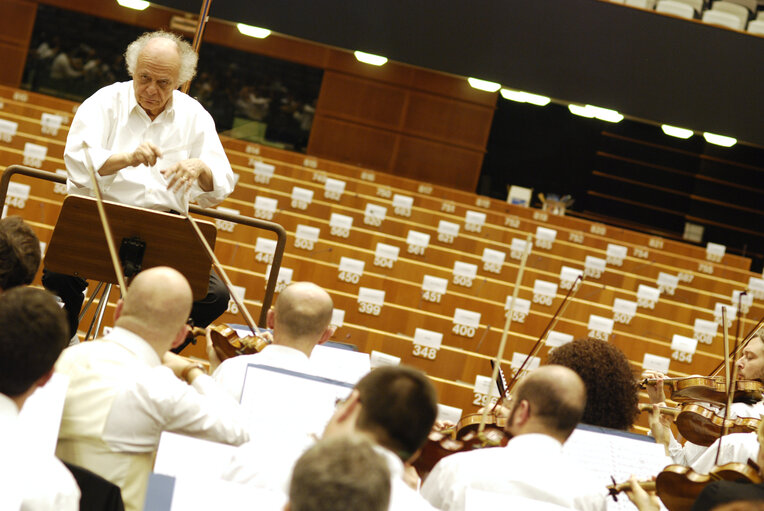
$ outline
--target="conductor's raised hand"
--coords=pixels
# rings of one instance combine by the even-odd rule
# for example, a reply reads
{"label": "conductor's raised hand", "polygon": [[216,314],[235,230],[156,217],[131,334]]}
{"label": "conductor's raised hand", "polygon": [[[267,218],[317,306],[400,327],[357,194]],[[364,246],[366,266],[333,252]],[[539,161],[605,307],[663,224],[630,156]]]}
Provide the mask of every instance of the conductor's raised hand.
{"label": "conductor's raised hand", "polygon": [[150,142],[143,142],[130,154],[128,159],[129,163],[129,166],[137,166],[143,164],[148,166],[152,166],[156,164],[157,159],[162,157],[162,153],[157,146]]}
{"label": "conductor's raised hand", "polygon": [[168,180],[168,190],[185,193],[197,180],[203,191],[212,191],[212,173],[208,166],[201,160],[197,158],[192,158],[181,161],[159,172]]}

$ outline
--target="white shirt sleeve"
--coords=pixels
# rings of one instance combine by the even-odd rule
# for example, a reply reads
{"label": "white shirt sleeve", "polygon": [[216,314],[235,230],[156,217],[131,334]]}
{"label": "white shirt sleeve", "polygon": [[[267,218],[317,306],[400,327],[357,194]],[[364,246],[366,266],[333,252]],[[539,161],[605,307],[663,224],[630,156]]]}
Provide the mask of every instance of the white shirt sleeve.
{"label": "white shirt sleeve", "polygon": [[205,113],[198,118],[197,126],[199,130],[190,157],[200,159],[211,169],[213,180],[213,190],[205,192],[196,184],[192,191],[192,199],[201,207],[205,208],[215,206],[224,200],[234,190],[234,174],[215,128],[214,122],[209,114]]}
{"label": "white shirt sleeve", "polygon": [[104,177],[96,173],[113,153],[107,148],[113,129],[112,122],[116,117],[115,105],[105,100],[110,96],[99,91],[80,105],[72,121],[66,143],[64,157],[70,183],[84,195],[90,195],[92,191],[91,180],[87,165],[87,157],[82,143],[88,144],[89,152],[99,185],[102,189],[107,187],[114,181],[116,174]]}
{"label": "white shirt sleeve", "polygon": [[103,439],[112,449],[129,452],[149,452],[155,450],[162,431],[167,430],[213,441],[235,445],[240,445],[249,439],[244,415],[237,402],[228,395],[207,375],[199,375],[190,386],[176,378],[170,369],[162,366],[148,370],[118,394],[114,401],[104,427]]}
{"label": "white shirt sleeve", "polygon": [[435,466],[423,483],[420,492],[423,498],[435,507],[444,511],[450,511],[455,509],[456,501],[455,489],[456,477],[456,465],[447,457],[440,460]]}
{"label": "white shirt sleeve", "polygon": [[756,433],[735,433],[724,436],[721,442],[721,448],[717,462],[717,452],[719,448],[719,440],[717,440],[702,453],[697,459],[692,462],[691,467],[694,471],[703,474],[708,474],[715,466],[733,462],[736,462],[745,464],[750,459],[756,460],[759,448],[758,438]]}

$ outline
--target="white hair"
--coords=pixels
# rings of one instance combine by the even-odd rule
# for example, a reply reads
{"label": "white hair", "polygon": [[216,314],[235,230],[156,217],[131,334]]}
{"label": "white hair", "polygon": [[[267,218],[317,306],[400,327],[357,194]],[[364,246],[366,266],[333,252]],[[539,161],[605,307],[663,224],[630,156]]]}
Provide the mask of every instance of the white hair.
{"label": "white hair", "polygon": [[137,63],[138,57],[150,40],[157,38],[167,39],[173,41],[176,45],[180,59],[180,65],[178,78],[179,82],[178,85],[183,84],[191,80],[195,77],[198,56],[190,44],[177,35],[172,33],[160,30],[161,31],[149,32],[145,33],[128,45],[125,54],[125,58],[128,72],[133,78]]}

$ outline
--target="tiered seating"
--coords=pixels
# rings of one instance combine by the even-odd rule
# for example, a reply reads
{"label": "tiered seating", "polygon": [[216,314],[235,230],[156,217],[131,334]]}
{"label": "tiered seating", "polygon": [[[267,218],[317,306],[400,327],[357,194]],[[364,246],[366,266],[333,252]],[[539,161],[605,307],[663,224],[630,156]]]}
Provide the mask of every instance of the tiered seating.
{"label": "tiered seating", "polygon": [[[559,287],[548,305],[534,302],[534,284],[539,280],[559,285],[562,266],[583,270],[586,256],[607,260],[609,243],[625,247],[628,253],[619,266],[609,261],[603,273],[589,276],[554,330],[577,337],[588,336],[590,315],[612,319],[615,298],[637,303],[638,285],[657,287],[660,272],[681,277],[673,295],[662,293],[654,308],[640,307],[628,324],[616,323],[607,339],[625,351],[636,371],[642,370],[645,353],[670,359],[670,374],[708,373],[721,359],[721,334],[715,335],[711,345],[700,344],[691,358],[670,348],[673,334],[692,337],[695,318],[713,322],[715,303],[730,303],[733,291],[747,288],[749,260],[727,254],[720,263],[708,261],[702,248],[569,217],[559,217],[467,193],[423,184],[401,178],[226,138],[223,142],[239,181],[236,191],[221,205],[247,215],[263,215],[253,208],[257,197],[278,200],[278,208],[272,218],[290,232],[283,267],[293,270],[292,280],[313,280],[329,290],[337,308],[346,312],[334,340],[349,342],[368,352],[375,350],[400,357],[402,362],[425,369],[441,391],[441,402],[473,412],[482,397],[472,392],[476,376],[490,375],[489,358],[495,356],[504,322],[504,305],[512,292],[519,265],[511,250],[512,240],[536,234],[539,227],[558,231],[550,249],[534,245],[518,297],[529,302],[531,309],[515,318],[505,359],[507,370],[514,352],[527,354],[567,292]],[[67,129],[63,125],[56,136],[43,135],[38,120],[42,111],[71,111],[71,104],[60,102],[34,108],[12,99],[12,89],[0,89],[0,118],[20,123],[12,142],[0,144],[2,164],[22,163],[23,143],[32,136],[45,140],[49,153],[39,167],[52,171],[63,168],[62,153]],[[267,254],[255,252],[258,238],[270,236],[238,225],[231,232],[219,230],[216,252],[236,285],[245,288],[245,301],[256,318],[267,269]],[[24,209],[9,205],[9,213],[21,214],[35,226],[42,241],[48,242],[62,197],[51,184],[21,178],[17,181],[32,186]],[[433,359],[414,356],[413,338],[417,327],[443,333],[442,345]],[[378,315],[364,313],[375,307],[359,306],[358,297],[361,286],[386,292]],[[447,280],[447,292],[440,297],[422,291],[425,275]],[[364,264],[363,276],[339,275],[341,257],[361,260]],[[352,227],[344,238],[333,231],[329,221],[333,213],[352,217]],[[453,325],[456,308],[481,314],[476,327]],[[477,273],[469,288],[464,278],[454,279],[454,265],[458,262],[477,266]],[[399,248],[399,256],[392,264],[374,257],[378,242]],[[426,249],[409,251],[407,239],[411,230],[430,235]],[[459,233],[453,240],[439,241],[438,227],[441,220],[459,225]],[[345,181],[345,189],[340,199],[324,195],[326,178]],[[383,221],[365,224],[365,209],[370,204],[387,208]],[[295,237],[300,225],[320,229],[319,237],[312,245]],[[464,227],[467,211],[485,214],[485,224],[471,232]],[[485,249],[505,254],[503,263],[485,269],[482,257]],[[309,205],[291,204],[294,187],[314,192]],[[414,199],[410,215],[392,206],[395,193]],[[275,166],[273,177],[256,179],[253,167],[258,161]],[[748,317],[758,320],[763,310],[760,300],[754,302]],[[195,346],[191,353],[204,358],[203,346]],[[236,315],[225,314],[223,321],[242,322]],[[28,94],[40,106],[46,97]],[[754,319],[746,319],[744,331],[753,326]]]}

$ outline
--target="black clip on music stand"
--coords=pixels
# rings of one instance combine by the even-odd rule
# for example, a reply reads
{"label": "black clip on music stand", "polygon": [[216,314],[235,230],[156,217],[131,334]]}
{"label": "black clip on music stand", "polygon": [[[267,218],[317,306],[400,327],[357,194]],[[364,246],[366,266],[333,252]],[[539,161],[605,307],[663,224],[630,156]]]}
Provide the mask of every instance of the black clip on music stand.
{"label": "black clip on music stand", "polygon": [[[190,284],[195,302],[205,297],[208,289],[211,264],[209,257],[188,220],[182,216],[105,201],[104,206],[114,238],[115,244],[119,245],[123,269],[127,266],[132,273],[156,266],[171,266],[184,275]],[[45,267],[51,271],[72,275],[99,282],[80,315],[81,320],[101,289],[106,284],[94,317],[90,324],[85,340],[89,339],[92,331],[94,339],[99,332],[112,286],[117,280],[97,208],[96,199],[84,196],[70,195],[65,198],[45,256]],[[214,248],[216,236],[216,226],[208,221],[196,220],[210,247]]]}

